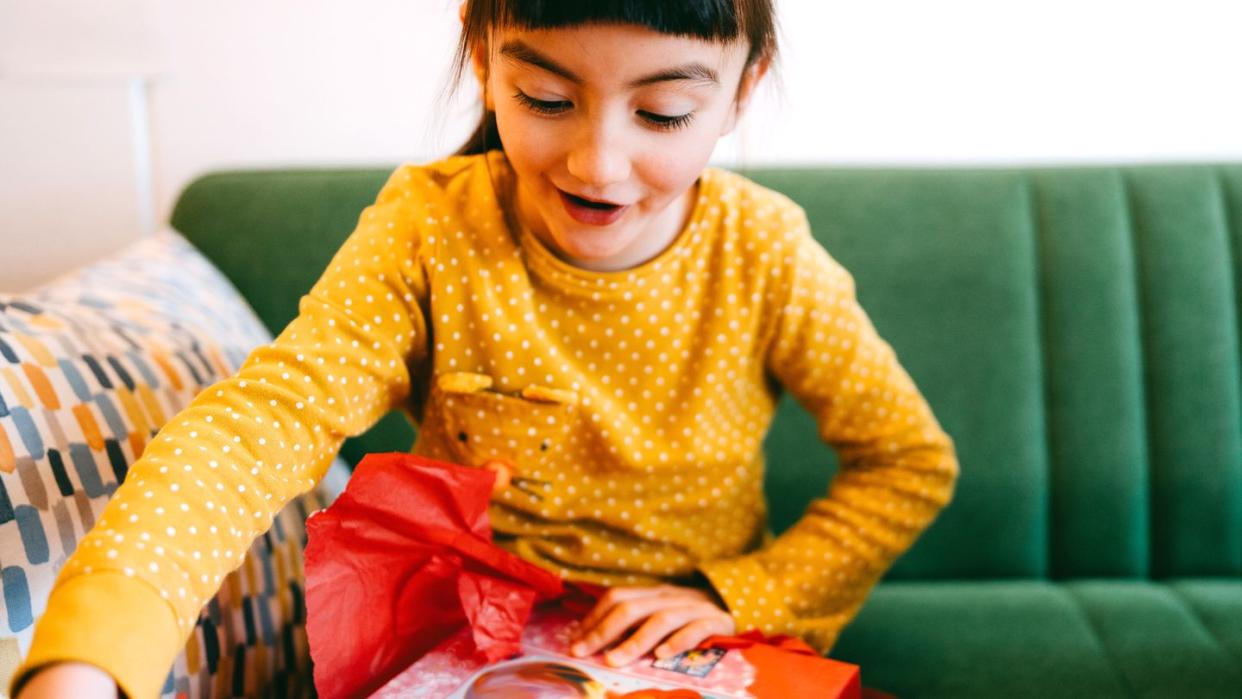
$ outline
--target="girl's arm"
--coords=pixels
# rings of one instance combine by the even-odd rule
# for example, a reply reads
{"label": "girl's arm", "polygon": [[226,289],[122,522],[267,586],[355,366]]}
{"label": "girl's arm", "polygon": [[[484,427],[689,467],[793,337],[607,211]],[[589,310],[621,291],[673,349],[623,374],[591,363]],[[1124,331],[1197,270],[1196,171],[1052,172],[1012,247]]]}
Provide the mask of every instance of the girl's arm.
{"label": "girl's arm", "polygon": [[853,279],[811,236],[803,214],[793,267],[788,276],[767,356],[768,369],[816,419],[820,437],[836,449],[841,464],[826,497],[812,502],[802,519],[762,550],[737,558],[706,563],[700,567],[728,605],[740,628],[799,635],[826,653],[844,625],[854,617],[872,588],[899,555],[905,551],[951,499],[958,468],[952,442],[940,427],[920,393],[857,302]]}
{"label": "girl's arm", "polygon": [[289,500],[315,486],[347,437],[361,434],[410,394],[411,371],[420,372],[428,355],[424,312],[428,294],[420,253],[425,222],[430,219],[430,186],[421,180],[417,168],[397,169],[314,288],[301,301],[298,315],[271,344],[257,348],[234,376],[204,390],[151,441],[99,519],[61,570],[23,666],[13,675],[12,694],[41,666],[70,660],[105,669],[129,697],[157,696],[172,662],[186,641],[204,604],[216,593],[224,576],[241,565],[246,550]]}

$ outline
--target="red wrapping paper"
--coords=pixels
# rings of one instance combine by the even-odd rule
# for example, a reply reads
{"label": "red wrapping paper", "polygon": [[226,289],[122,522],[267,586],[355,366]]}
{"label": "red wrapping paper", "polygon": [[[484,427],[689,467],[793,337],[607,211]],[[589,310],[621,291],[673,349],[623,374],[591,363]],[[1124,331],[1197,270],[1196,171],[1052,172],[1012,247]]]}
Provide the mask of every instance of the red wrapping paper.
{"label": "red wrapping paper", "polygon": [[[714,636],[699,644],[700,648],[738,649],[757,670],[756,680],[748,688],[751,693],[760,699],[822,695],[828,696],[826,688],[837,688],[831,696],[841,699],[859,699],[864,697],[858,666],[823,658],[811,647],[800,639],[784,635],[767,636],[755,629],[741,634],[730,636]],[[867,695],[871,699],[876,699],[876,695]]]}
{"label": "red wrapping paper", "polygon": [[469,623],[477,653],[490,663],[518,652],[522,631],[535,602],[562,594],[560,578],[493,545],[486,511],[496,474],[403,454],[370,454],[358,464],[347,487],[332,506],[311,516],[307,522],[308,543],[305,551],[307,630],[317,692],[326,699],[369,695],[463,625]]}
{"label": "red wrapping paper", "polygon": [[819,653],[807,643],[798,638],[786,635],[766,635],[759,631],[753,629],[744,633],[728,636],[713,636],[700,643],[698,647],[703,648],[746,649],[758,644],[768,645],[791,653],[816,657],[820,657]]}

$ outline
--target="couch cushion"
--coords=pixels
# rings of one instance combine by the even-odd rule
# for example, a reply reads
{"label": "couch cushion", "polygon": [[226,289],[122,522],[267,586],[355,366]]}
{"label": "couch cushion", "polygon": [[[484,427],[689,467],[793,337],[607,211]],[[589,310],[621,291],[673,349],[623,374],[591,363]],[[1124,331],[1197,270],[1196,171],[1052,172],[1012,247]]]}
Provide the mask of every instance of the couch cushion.
{"label": "couch cushion", "polygon": [[1170,582],[1167,588],[1196,616],[1206,629],[1230,655],[1238,667],[1242,667],[1242,584],[1234,580],[1180,580]]}
{"label": "couch cushion", "polygon": [[[141,241],[126,250],[21,297],[0,296],[0,544],[4,601],[0,614],[0,677],[4,684],[26,650],[55,576],[158,428],[206,386],[235,371],[254,346],[271,339],[244,302],[215,269],[181,238],[171,233]],[[241,567],[225,579],[221,591],[205,610],[169,677],[164,693],[202,696],[256,695],[268,686],[282,696],[305,685],[310,667],[304,632],[301,561],[306,514],[322,506],[320,494],[312,493],[294,501],[276,517],[272,529],[254,543]]]}
{"label": "couch cushion", "polygon": [[862,665],[864,684],[905,697],[1041,697],[1064,696],[1117,697],[1237,697],[1242,683],[1242,656],[1238,655],[1242,614],[1242,581],[1187,580],[1168,584],[1143,582],[1089,581],[1067,584],[1029,581],[960,582],[890,582],[877,587],[856,621],[844,631],[831,656]]}

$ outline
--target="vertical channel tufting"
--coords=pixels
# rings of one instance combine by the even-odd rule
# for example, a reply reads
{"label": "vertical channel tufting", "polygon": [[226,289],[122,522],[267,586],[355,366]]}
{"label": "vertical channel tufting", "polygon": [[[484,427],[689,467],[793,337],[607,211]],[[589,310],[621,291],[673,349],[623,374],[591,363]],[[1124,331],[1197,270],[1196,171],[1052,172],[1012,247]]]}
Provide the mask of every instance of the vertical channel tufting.
{"label": "vertical channel tufting", "polygon": [[1108,168],[1067,168],[1037,171],[1033,174],[1035,217],[1038,224],[1042,306],[1046,416],[1050,474],[1050,571],[1053,578],[1090,577],[1141,577],[1147,575],[1147,477],[1140,341],[1132,243],[1128,230],[1125,189],[1116,169]]}
{"label": "vertical channel tufting", "polygon": [[[1238,366],[1242,366],[1242,279],[1238,276],[1242,268],[1242,220],[1242,177],[1230,178],[1226,166],[1218,166],[1214,173],[1221,221],[1229,251],[1230,272],[1228,279],[1233,289],[1232,299],[1234,306],[1235,334],[1235,353],[1233,359]],[[1223,486],[1231,494],[1229,518],[1232,525],[1228,530],[1235,533],[1233,548],[1235,552],[1234,567],[1227,572],[1234,575],[1242,574],[1242,535],[1237,535],[1242,529],[1242,465],[1229,472],[1229,479]],[[1232,174],[1241,175],[1242,168],[1235,167]],[[1234,424],[1242,433],[1242,420]],[[1237,389],[1242,392],[1242,382],[1238,382]],[[1238,400],[1242,404],[1242,394]],[[1238,438],[1242,443],[1242,434]]]}
{"label": "vertical channel tufting", "polygon": [[1051,409],[1049,352],[1047,263],[1045,252],[1046,237],[1043,233],[1042,219],[1034,191],[1035,187],[1032,176],[1028,173],[1021,177],[1023,205],[1031,238],[1031,258],[1033,294],[1033,306],[1032,321],[1038,348],[1035,358],[1035,374],[1040,384],[1040,410],[1038,416],[1042,421],[1041,430],[1045,443],[1042,451],[1044,476],[1046,491],[1044,506],[1046,527],[1043,568],[1045,578],[1053,573],[1053,555],[1057,525],[1054,515],[1056,502],[1056,489],[1053,485],[1056,435],[1049,419]]}
{"label": "vertical channel tufting", "polygon": [[1151,463],[1152,575],[1158,577],[1231,574],[1242,568],[1241,532],[1237,521],[1238,493],[1230,486],[1242,480],[1242,436],[1237,428],[1242,416],[1238,384],[1238,340],[1230,248],[1224,228],[1217,180],[1209,168],[1201,166],[1149,166],[1128,171],[1142,301]]}
{"label": "vertical channel tufting", "polygon": [[1141,374],[1138,388],[1140,392],[1145,460],[1143,464],[1145,477],[1143,484],[1147,506],[1145,511],[1146,519],[1143,529],[1143,544],[1147,551],[1148,576],[1151,576],[1155,558],[1153,497],[1153,419],[1150,396],[1152,388],[1149,376],[1150,353],[1147,344],[1147,320],[1145,316],[1147,305],[1144,281],[1143,249],[1139,237],[1133,191],[1126,171],[1120,170],[1118,175],[1122,190],[1125,218],[1131,252],[1136,314],[1138,322],[1138,345]]}

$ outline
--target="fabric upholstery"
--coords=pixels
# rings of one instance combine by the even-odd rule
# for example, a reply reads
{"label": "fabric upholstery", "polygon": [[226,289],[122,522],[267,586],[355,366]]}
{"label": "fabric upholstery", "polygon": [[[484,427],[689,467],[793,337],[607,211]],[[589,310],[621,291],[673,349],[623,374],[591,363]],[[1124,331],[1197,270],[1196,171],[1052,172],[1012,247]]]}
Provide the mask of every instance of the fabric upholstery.
{"label": "fabric upholstery", "polygon": [[1237,654],[1239,606],[1242,602],[1242,581],[1182,580],[1165,584],[1131,580],[1098,580],[1063,583],[994,580],[961,582],[897,582],[880,585],[853,625],[842,636],[832,656],[861,664],[863,683],[903,697],[1220,697],[1237,697],[1242,684],[1242,657]]}
{"label": "fabric upholstery", "polygon": [[[206,386],[233,372],[253,347],[271,338],[245,303],[213,267],[178,235],[167,233],[143,241],[26,295],[0,297],[0,561],[3,565],[4,606],[0,611],[0,671],[5,683],[28,645],[55,577],[158,428]],[[294,501],[276,517],[272,529],[254,543],[240,569],[227,577],[220,592],[204,610],[185,649],[170,672],[164,695],[198,697],[301,693],[309,676],[309,657],[305,639],[301,561],[306,515],[322,506],[321,494],[312,493]]]}

